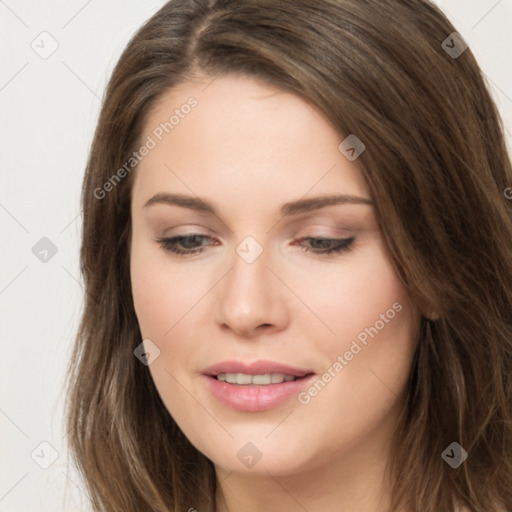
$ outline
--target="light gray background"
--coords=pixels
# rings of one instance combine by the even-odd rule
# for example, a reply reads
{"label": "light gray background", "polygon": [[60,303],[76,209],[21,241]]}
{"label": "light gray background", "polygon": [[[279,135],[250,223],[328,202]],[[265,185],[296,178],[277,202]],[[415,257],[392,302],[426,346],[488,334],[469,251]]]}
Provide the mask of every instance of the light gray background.
{"label": "light gray background", "polygon": [[[64,373],[83,304],[78,262],[81,215],[79,201],[82,176],[105,85],[116,61],[132,33],[165,2],[161,0],[55,1],[0,0],[0,33],[2,48],[2,64],[0,74],[1,158],[0,220],[3,232],[1,240],[0,301],[2,311],[0,361],[0,511],[56,512],[88,509],[89,501],[81,481],[72,465],[68,466],[62,413]],[[512,0],[438,0],[442,7],[477,57],[506,123],[509,145],[512,140],[512,74],[510,64],[512,52]],[[58,252],[44,264],[33,254],[32,247],[43,237],[50,238]],[[42,58],[33,48],[41,52],[51,50],[51,43],[59,46],[49,58]],[[53,453],[59,456],[47,470],[40,467],[51,462]]]}

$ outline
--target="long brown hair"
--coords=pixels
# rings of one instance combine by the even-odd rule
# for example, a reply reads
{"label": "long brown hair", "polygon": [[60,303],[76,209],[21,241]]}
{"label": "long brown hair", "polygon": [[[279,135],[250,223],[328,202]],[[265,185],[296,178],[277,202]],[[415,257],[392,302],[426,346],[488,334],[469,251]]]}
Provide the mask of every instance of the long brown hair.
{"label": "long brown hair", "polygon": [[[71,452],[84,476],[95,510],[124,512],[149,510],[165,512],[214,507],[216,480],[213,463],[194,448],[172,419],[159,396],[147,368],[132,353],[142,340],[134,309],[130,285],[129,258],[131,189],[136,168],[127,169],[126,163],[141,145],[142,126],[149,110],[172,86],[202,74],[213,77],[227,73],[244,74],[290,91],[317,106],[342,135],[355,134],[367,147],[357,161],[366,179],[396,272],[418,304],[435,309],[438,318],[421,320],[421,336],[410,373],[406,404],[397,431],[388,473],[392,494],[391,509],[421,512],[453,511],[456,502],[471,512],[496,512],[498,501],[512,510],[512,203],[503,193],[512,183],[512,171],[499,114],[470,48],[455,56],[448,48],[463,49],[448,19],[428,0],[171,0],[146,22],[131,39],[113,72],[106,91],[83,182],[82,197],[83,228],[80,261],[87,296],[70,366],[67,420]],[[469,459],[454,470],[442,459],[442,452],[455,440],[469,453]]]}

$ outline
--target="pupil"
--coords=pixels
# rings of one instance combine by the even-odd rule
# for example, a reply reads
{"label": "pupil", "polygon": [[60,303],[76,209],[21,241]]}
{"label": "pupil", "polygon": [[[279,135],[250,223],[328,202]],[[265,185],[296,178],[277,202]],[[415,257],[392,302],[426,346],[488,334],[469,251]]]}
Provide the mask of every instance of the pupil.
{"label": "pupil", "polygon": [[182,242],[181,242],[184,247],[189,248],[195,248],[192,246],[196,245],[197,242],[200,237],[196,235],[192,236],[190,236],[183,239]]}
{"label": "pupil", "polygon": [[324,239],[315,239],[317,240],[313,240],[313,244],[317,246],[316,248],[325,248],[330,246],[330,240]]}

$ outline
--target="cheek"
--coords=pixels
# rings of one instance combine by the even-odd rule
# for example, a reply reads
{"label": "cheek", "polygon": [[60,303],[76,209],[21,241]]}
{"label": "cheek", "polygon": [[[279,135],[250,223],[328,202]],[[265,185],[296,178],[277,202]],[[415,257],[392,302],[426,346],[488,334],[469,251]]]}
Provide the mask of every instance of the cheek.
{"label": "cheek", "polygon": [[[402,389],[409,374],[416,344],[420,319],[420,312],[411,301],[406,289],[398,277],[389,260],[383,254],[375,253],[371,263],[366,266],[361,262],[360,271],[345,276],[338,286],[331,287],[331,296],[335,297],[334,306],[330,308],[330,319],[332,328],[336,334],[325,348],[329,356],[330,365],[342,357],[343,368],[331,390],[334,395],[359,398],[352,404],[357,409],[357,402],[371,404],[382,401],[390,405]],[[347,389],[353,390],[348,396]],[[341,287],[342,291],[333,291]]]}
{"label": "cheek", "polygon": [[187,410],[193,403],[188,401],[188,396],[180,385],[186,381],[189,368],[184,363],[191,360],[194,348],[190,340],[189,323],[200,296],[199,290],[190,279],[190,275],[180,269],[180,265],[171,265],[165,261],[166,253],[162,250],[157,250],[153,247],[146,247],[142,244],[134,245],[131,258],[131,281],[134,306],[142,338],[151,340],[159,349],[159,355],[149,367],[150,372],[156,387],[169,412],[180,417],[179,411]]}
{"label": "cheek", "polygon": [[131,259],[131,282],[134,305],[142,336],[161,341],[171,337],[170,329],[196,304],[204,286],[200,286],[200,279],[191,279],[190,273],[185,270],[180,264],[169,264],[169,259],[166,252],[155,246],[151,247],[148,243],[133,244]]}
{"label": "cheek", "polygon": [[[324,339],[330,353],[341,350],[361,333],[360,337],[364,339],[366,331],[377,323],[379,338],[386,338],[379,333],[388,333],[392,338],[400,332],[400,337],[408,340],[415,323],[414,313],[407,291],[398,276],[381,244],[375,243],[349,261],[338,266],[326,266],[322,271],[310,276],[308,280],[304,281],[300,292],[312,309],[329,328],[331,332],[326,329]],[[316,337],[311,332],[312,340]]]}
{"label": "cheek", "polygon": [[315,341],[315,346],[324,356],[326,373],[331,368],[331,375],[325,375],[329,382],[322,390],[323,399],[315,400],[319,405],[324,400],[347,400],[345,407],[362,412],[360,404],[368,404],[371,410],[378,403],[390,406],[403,387],[409,374],[416,344],[420,319],[419,311],[410,300],[406,289],[398,277],[389,259],[381,248],[376,249],[356,261],[357,265],[340,273],[332,272],[316,284],[316,292],[309,294],[312,308],[320,312],[323,321],[333,332],[320,336],[311,329],[308,337]]}
{"label": "cheek", "polygon": [[135,310],[143,338],[159,338],[169,327],[169,319],[165,313],[173,305],[167,303],[169,296],[165,293],[166,287],[165,276],[161,274],[158,267],[147,262],[143,264],[136,254],[132,259],[131,277],[132,291]]}
{"label": "cheek", "polygon": [[[310,329],[308,337],[313,341],[314,349],[321,352],[325,362],[323,372],[317,381],[299,397],[307,414],[303,421],[334,450],[344,448],[368,435],[395,410],[400,394],[406,386],[415,349],[420,316],[389,261],[376,252],[366,263],[359,259],[360,267],[333,280],[332,276],[324,281],[323,294],[333,300],[330,304],[322,303],[320,293],[312,307],[323,313],[323,319],[335,333],[319,336],[318,330]],[[328,421],[319,422],[314,418],[328,418]]]}

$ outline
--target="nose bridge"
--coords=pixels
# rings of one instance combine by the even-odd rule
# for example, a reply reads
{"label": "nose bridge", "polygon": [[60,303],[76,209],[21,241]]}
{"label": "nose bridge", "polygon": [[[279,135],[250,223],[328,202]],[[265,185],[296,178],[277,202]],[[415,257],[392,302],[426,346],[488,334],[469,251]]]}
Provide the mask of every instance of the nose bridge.
{"label": "nose bridge", "polygon": [[270,253],[252,236],[247,236],[236,246],[232,261],[232,267],[225,279],[218,297],[218,308],[219,322],[230,327],[235,331],[247,333],[262,325],[278,327],[282,327],[287,318],[286,306],[279,286],[279,282],[267,267],[270,263]]}
{"label": "nose bridge", "polygon": [[241,310],[250,306],[254,312],[256,306],[261,309],[268,300],[266,296],[272,293],[272,284],[267,281],[270,273],[267,267],[269,258],[269,254],[257,240],[252,236],[246,236],[235,248],[235,253],[232,259],[232,270],[227,280],[228,282],[225,292],[226,299],[232,302],[232,306]]}

